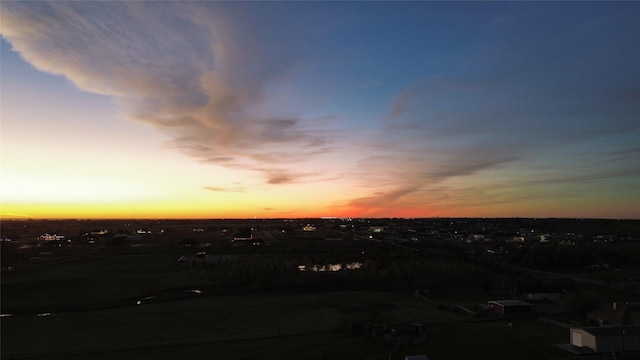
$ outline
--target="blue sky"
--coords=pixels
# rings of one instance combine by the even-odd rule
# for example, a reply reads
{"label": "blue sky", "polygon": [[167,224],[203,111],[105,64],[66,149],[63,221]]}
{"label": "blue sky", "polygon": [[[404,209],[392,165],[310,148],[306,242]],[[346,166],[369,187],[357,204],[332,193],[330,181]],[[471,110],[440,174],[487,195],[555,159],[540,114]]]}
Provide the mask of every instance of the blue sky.
{"label": "blue sky", "polygon": [[[346,215],[351,216],[429,216],[640,217],[640,44],[640,2],[304,2],[2,2],[2,74],[3,170],[11,176],[2,198],[10,199],[13,213],[29,211],[18,193],[31,191],[18,183],[29,180],[33,187],[44,186],[32,177],[39,165],[36,160],[12,161],[37,145],[20,140],[33,128],[33,138],[47,135],[36,130],[50,127],[60,134],[116,134],[141,140],[110,142],[132,160],[152,165],[142,175],[123,164],[119,186],[109,191],[129,194],[156,182],[146,176],[166,168],[181,169],[183,180],[175,178],[132,206],[123,200],[123,208],[153,206],[187,208],[197,199],[209,199],[196,206],[199,216],[224,214],[225,205],[232,216]],[[119,158],[90,143],[65,144],[69,153],[82,152],[116,169]],[[88,196],[99,191],[86,182],[84,174],[64,171]],[[29,198],[38,215],[58,207]],[[29,106],[34,101],[48,108],[45,115]]]}

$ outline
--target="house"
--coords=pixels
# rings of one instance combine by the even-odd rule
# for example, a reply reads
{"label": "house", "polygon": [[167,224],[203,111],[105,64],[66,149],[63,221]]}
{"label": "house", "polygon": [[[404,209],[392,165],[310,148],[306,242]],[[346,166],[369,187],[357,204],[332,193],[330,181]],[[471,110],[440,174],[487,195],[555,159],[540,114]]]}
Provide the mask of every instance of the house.
{"label": "house", "polygon": [[316,226],[309,224],[308,224],[301,229],[306,232],[315,231],[317,230]]}
{"label": "house", "polygon": [[61,235],[45,233],[46,234],[40,235],[38,239],[42,241],[53,241],[64,240],[65,238],[65,236]]}
{"label": "house", "polygon": [[492,301],[488,301],[489,309],[503,315],[509,314],[524,313],[531,311],[531,305],[523,301],[517,300],[496,300]]}
{"label": "house", "polygon": [[571,345],[576,347],[588,349],[596,353],[604,353],[634,351],[640,351],[640,325],[628,325],[620,326],[614,325],[612,326],[602,326],[575,328],[570,328],[570,337]]}

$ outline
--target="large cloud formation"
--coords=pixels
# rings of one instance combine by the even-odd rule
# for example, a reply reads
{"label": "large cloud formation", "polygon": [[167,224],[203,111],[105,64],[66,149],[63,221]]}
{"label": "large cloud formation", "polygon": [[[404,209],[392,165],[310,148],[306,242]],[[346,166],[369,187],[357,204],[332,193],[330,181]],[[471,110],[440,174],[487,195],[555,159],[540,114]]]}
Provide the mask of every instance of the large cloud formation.
{"label": "large cloud formation", "polygon": [[291,173],[285,165],[324,153],[330,148],[329,131],[317,128],[311,119],[303,119],[298,114],[277,113],[271,114],[258,111],[265,101],[265,88],[282,76],[296,60],[294,55],[285,51],[266,51],[258,25],[248,19],[240,26],[231,22],[243,18],[229,13],[233,11],[210,3],[124,2],[5,2],[2,7],[2,34],[25,59],[40,70],[67,77],[80,89],[113,97],[130,118],[152,125],[169,136],[172,146],[203,161],[224,166],[261,171],[265,175],[267,183],[276,184],[295,182],[301,174]]}
{"label": "large cloud formation", "polygon": [[[338,179],[359,189],[340,205],[361,215],[382,216],[391,208],[422,209],[438,206],[446,213],[449,209],[572,197],[590,197],[598,189],[615,185],[638,195],[640,167],[637,140],[640,135],[640,32],[637,25],[638,3],[600,4],[555,3],[494,5],[488,4],[366,3],[88,2],[4,2],[2,6],[2,34],[19,53],[39,70],[68,77],[79,89],[112,96],[132,119],[149,124],[168,136],[173,147],[204,162],[262,173],[265,184],[279,185],[311,180],[328,181]],[[299,165],[323,158],[335,160],[337,171],[330,173]],[[332,106],[309,109],[304,101],[316,96]],[[207,190],[245,192],[245,185],[227,189],[213,184]]]}

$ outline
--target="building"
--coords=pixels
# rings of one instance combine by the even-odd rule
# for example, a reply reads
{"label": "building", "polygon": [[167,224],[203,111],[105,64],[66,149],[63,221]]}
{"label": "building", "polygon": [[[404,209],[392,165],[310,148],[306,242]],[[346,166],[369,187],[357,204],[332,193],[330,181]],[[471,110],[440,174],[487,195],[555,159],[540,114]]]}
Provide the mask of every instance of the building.
{"label": "building", "polygon": [[252,228],[242,227],[240,228],[239,228],[237,233],[234,237],[233,242],[241,242],[252,241],[253,239]]}
{"label": "building", "polygon": [[54,234],[45,233],[45,234],[39,236],[39,240],[44,241],[53,241],[64,240],[65,238],[65,236],[64,235],[60,235]]}
{"label": "building", "polygon": [[531,305],[523,301],[517,300],[497,300],[493,301],[488,301],[489,309],[503,315],[510,314],[525,313],[531,311]]}
{"label": "building", "polygon": [[588,349],[596,353],[606,353],[632,351],[640,351],[640,325],[629,325],[619,326],[615,325],[613,326],[602,326],[575,328],[570,328],[570,337],[571,345],[576,347]]}
{"label": "building", "polygon": [[317,230],[316,226],[315,226],[311,224],[308,224],[302,228],[304,230],[302,231],[308,232],[315,231]]}

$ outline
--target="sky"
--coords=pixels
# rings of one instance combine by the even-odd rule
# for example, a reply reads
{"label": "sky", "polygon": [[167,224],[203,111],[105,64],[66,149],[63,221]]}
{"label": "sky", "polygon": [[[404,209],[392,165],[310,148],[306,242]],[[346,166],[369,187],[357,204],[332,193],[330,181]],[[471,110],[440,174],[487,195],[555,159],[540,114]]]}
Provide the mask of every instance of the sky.
{"label": "sky", "polygon": [[0,6],[0,46],[1,218],[237,218],[362,217],[541,217],[640,218],[640,2],[205,2],[103,1],[79,2],[1,1]]}

